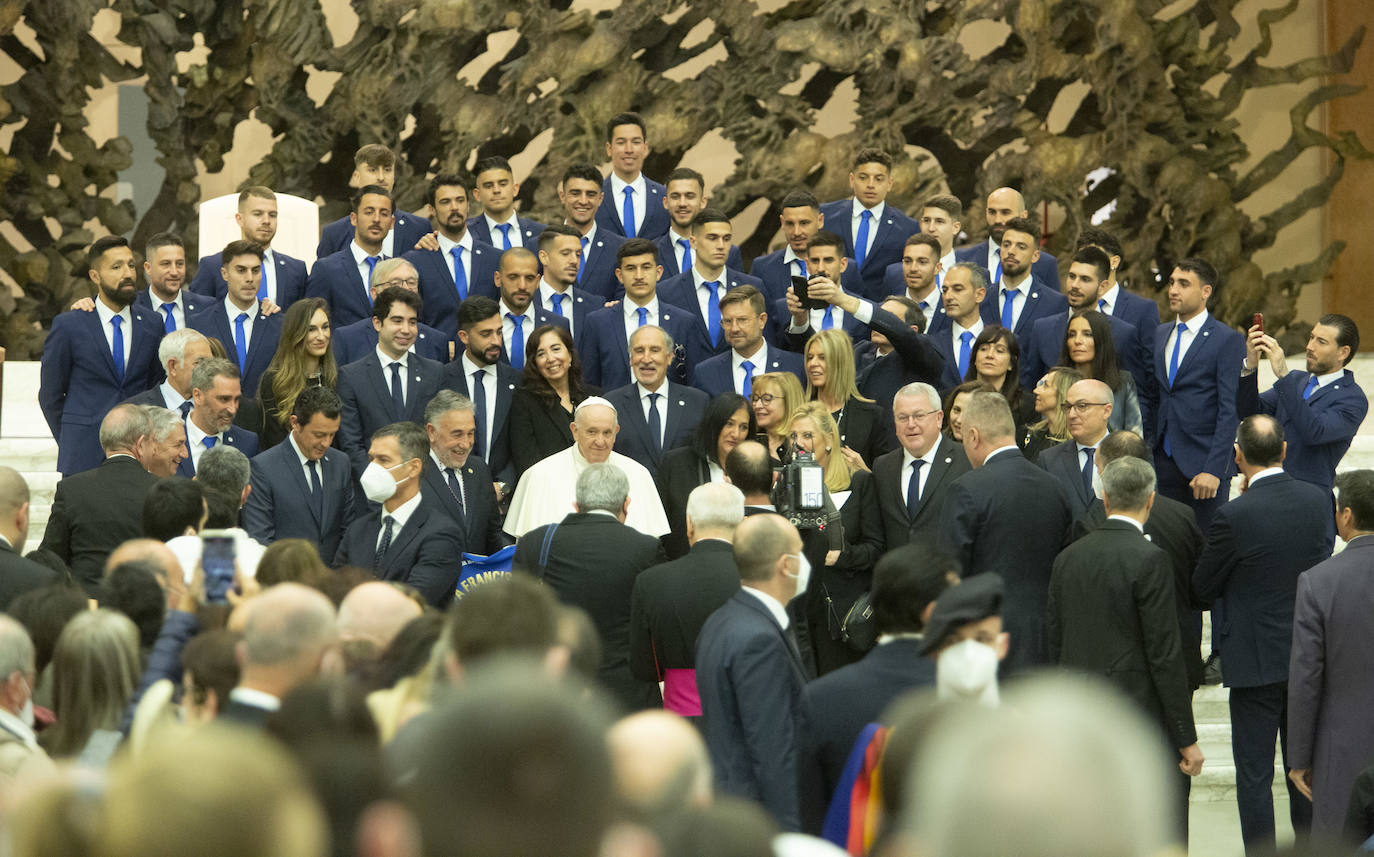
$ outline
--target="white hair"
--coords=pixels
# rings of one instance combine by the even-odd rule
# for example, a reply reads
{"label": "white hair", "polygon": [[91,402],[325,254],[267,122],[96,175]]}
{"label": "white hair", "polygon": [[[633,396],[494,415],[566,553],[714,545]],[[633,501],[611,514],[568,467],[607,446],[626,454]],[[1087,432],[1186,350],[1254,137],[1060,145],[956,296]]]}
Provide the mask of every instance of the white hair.
{"label": "white hair", "polygon": [[186,349],[192,342],[208,342],[205,336],[198,331],[185,326],[165,335],[161,340],[158,349],[158,357],[164,369],[172,358],[184,363]]}
{"label": "white hair", "polygon": [[738,488],[728,483],[707,482],[690,491],[686,508],[686,516],[697,530],[731,530],[738,525],[744,516],[744,495]]}
{"label": "white hair", "polygon": [[900,388],[894,396],[894,407],[897,398],[913,398],[925,396],[932,410],[942,410],[942,404],[938,391],[931,385],[920,382],[912,382]]}

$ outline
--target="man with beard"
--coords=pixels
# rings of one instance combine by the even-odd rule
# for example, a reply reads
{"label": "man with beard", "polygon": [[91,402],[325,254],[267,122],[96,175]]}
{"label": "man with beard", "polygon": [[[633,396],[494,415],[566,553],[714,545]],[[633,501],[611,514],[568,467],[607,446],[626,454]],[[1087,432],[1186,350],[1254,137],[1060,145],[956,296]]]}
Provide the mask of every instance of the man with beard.
{"label": "man with beard", "polygon": [[[385,145],[374,143],[362,146],[355,154],[355,167],[347,185],[355,190],[371,186],[381,187],[389,196],[393,196],[398,164],[397,154]],[[397,210],[393,207],[391,212],[395,216],[387,226],[378,242],[385,258],[392,258],[414,247],[426,233],[428,225],[425,219],[401,210]],[[356,220],[351,217],[345,217],[324,226],[316,254],[318,260],[346,249],[355,236]]]}
{"label": "man with beard", "polygon": [[[258,297],[284,309],[302,296],[307,278],[305,262],[272,249],[271,244],[278,229],[278,207],[275,193],[268,187],[254,186],[241,191],[234,220],[240,228],[242,240],[254,242],[264,248],[263,271]],[[200,259],[195,275],[190,284],[190,292],[223,301],[227,290],[227,284],[221,273],[219,254],[210,254]],[[152,250],[153,240],[149,241],[148,261],[144,263],[150,286],[149,298],[156,297],[153,271],[148,268],[154,261]],[[270,314],[270,307],[264,307],[264,311]]]}
{"label": "man with beard", "polygon": [[1003,224],[1000,255],[1001,279],[993,282],[996,288],[989,290],[979,310],[985,324],[999,324],[1015,333],[1022,354],[1028,349],[1031,328],[1036,320],[1067,310],[1067,301],[1058,291],[1057,271],[1050,280],[1042,280],[1031,268],[1042,254],[1039,249],[1041,234],[1038,226],[1027,218],[1014,218]]}
{"label": "man with beard", "polygon": [[185,422],[187,447],[190,454],[178,464],[177,474],[189,478],[194,477],[201,454],[219,444],[228,444],[238,449],[251,459],[258,451],[258,440],[256,434],[233,424],[241,399],[240,375],[236,367],[230,360],[212,358],[199,364],[192,374],[191,389],[193,406]]}
{"label": "man with beard", "polygon": [[[578,267],[569,283],[575,283],[575,290],[596,301],[577,301],[578,321],[586,311],[600,308],[607,301],[620,298],[622,293],[615,275],[617,252],[625,238],[600,227],[596,222],[596,212],[603,196],[601,175],[597,168],[589,164],[574,164],[565,171],[558,192],[564,211],[564,226],[573,230],[580,242],[577,248]],[[545,262],[545,281],[557,286],[557,279],[567,279],[567,272],[552,272]],[[548,302],[549,295],[541,287],[541,303],[547,309],[555,309]],[[561,258],[555,267],[564,268]],[[541,239],[541,253],[545,245]]]}
{"label": "man with beard", "polygon": [[544,310],[541,306],[532,304],[540,286],[539,260],[532,251],[519,247],[503,252],[496,278],[500,291],[499,310],[502,321],[502,341],[501,360],[519,371],[524,369],[529,336],[535,328],[547,324],[556,324],[570,329],[566,317],[560,317]]}
{"label": "man with beard", "polygon": [[515,475],[511,464],[507,419],[513,394],[524,380],[521,372],[500,361],[503,351],[503,321],[499,304],[494,300],[479,295],[467,298],[458,309],[458,337],[463,346],[460,356],[444,368],[441,387],[461,393],[473,402],[474,408],[475,433],[471,454],[486,460],[494,479],[499,482],[511,481]]}
{"label": "man with beard", "polygon": [[[1001,280],[1001,247],[1005,225],[1013,219],[1029,217],[1022,193],[1010,187],[1002,187],[988,194],[986,206],[986,217],[989,230],[989,238],[987,242],[955,249],[955,257],[958,262],[967,262],[977,265],[990,273],[990,279],[995,285]],[[1052,254],[1042,251],[1038,259],[1032,263],[1032,273],[1049,289],[1057,291],[1059,287],[1057,260]]]}
{"label": "man with beard", "polygon": [[[577,226],[556,224],[546,228],[540,235],[538,255],[542,270],[541,280],[533,298],[536,310],[543,310],[547,315],[563,320],[575,339],[583,327],[587,313],[603,307],[605,302],[599,295],[594,295],[574,286],[578,282],[583,254],[596,250],[598,255],[597,262],[601,263],[600,252],[606,248],[578,243],[588,241],[588,236],[580,234]],[[596,186],[587,184],[585,190]]]}
{"label": "man with beard", "polygon": [[97,240],[88,251],[89,278],[97,289],[96,312],[68,311],[57,316],[46,341],[41,363],[39,404],[58,447],[58,470],[65,476],[98,466],[104,457],[99,439],[99,422],[114,405],[148,389],[162,380],[156,351],[164,330],[161,318],[153,311],[134,306],[136,273],[133,253],[124,237],[110,236]]}
{"label": "man with beard", "polygon": [[353,199],[350,219],[355,230],[354,238],[342,249],[317,260],[307,281],[305,297],[322,297],[330,306],[333,325],[339,328],[371,316],[370,282],[377,264],[390,256],[383,247],[394,222],[392,194],[380,185],[367,185],[359,190]]}
{"label": "man with beard", "polygon": [[491,245],[476,238],[468,228],[467,215],[469,208],[468,186],[462,176],[443,172],[430,181],[429,195],[433,216],[435,246],[431,249],[415,249],[405,253],[404,258],[414,266],[419,280],[419,292],[423,300],[424,310],[421,322],[432,327],[451,330],[457,308],[470,294],[497,298],[495,275],[499,262],[499,252]]}
{"label": "man with beard", "polygon": [[[149,238],[145,246],[144,274],[149,288],[138,293],[135,302],[146,309],[156,309],[162,318],[166,334],[185,327],[188,316],[209,305],[212,302],[183,288],[186,275],[186,256],[183,242],[179,236],[170,232],[160,232]],[[89,309],[95,309],[92,300]],[[83,305],[72,308],[87,308]]]}

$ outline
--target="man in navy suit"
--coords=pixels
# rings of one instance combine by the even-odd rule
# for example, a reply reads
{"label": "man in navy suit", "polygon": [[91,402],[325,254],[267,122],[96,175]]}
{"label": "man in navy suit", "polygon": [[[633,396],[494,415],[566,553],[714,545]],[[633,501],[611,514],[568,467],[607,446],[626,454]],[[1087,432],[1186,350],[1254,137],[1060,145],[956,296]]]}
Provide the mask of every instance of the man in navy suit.
{"label": "man in navy suit", "polygon": [[[690,237],[692,221],[707,205],[705,179],[698,171],[684,167],[677,167],[665,179],[664,205],[670,220],[668,231],[654,241],[658,249],[659,260],[664,272],[661,276],[672,277],[692,268],[694,260]],[[731,244],[726,266],[734,270],[744,271],[741,253],[737,245]]]}
{"label": "man in navy suit", "polygon": [[901,261],[889,267],[889,272],[884,291],[891,295],[904,296],[914,301],[926,320],[926,332],[932,334],[940,330],[948,329],[949,321],[944,312],[940,294],[944,270],[941,266],[939,241],[935,236],[922,232],[909,236],[903,248]]}
{"label": "man in navy suit", "polygon": [[249,241],[237,240],[227,245],[222,253],[221,273],[227,284],[226,296],[190,316],[189,326],[207,336],[216,338],[224,345],[229,358],[238,366],[245,398],[257,398],[259,380],[275,355],[281,332],[282,314],[263,315],[257,297],[262,274],[263,252],[261,247]]}
{"label": "man in navy suit", "polygon": [[447,331],[454,325],[457,306],[472,293],[495,298],[497,294],[494,276],[499,262],[499,251],[474,237],[467,226],[468,190],[464,179],[457,174],[441,173],[429,182],[429,194],[433,215],[435,248],[429,249],[416,248],[405,253],[404,257],[415,269],[425,310],[422,324]]}
{"label": "man in navy suit", "polygon": [[[581,240],[586,240],[574,226],[555,224],[546,228],[540,235],[538,256],[543,273],[538,287],[532,299],[533,307],[547,316],[561,320],[576,340],[583,330],[586,314],[604,307],[605,302],[599,294],[587,292],[575,286],[580,269]],[[604,252],[604,247],[596,249]]]}
{"label": "man in navy suit", "polygon": [[339,370],[338,393],[342,401],[343,416],[336,445],[348,455],[353,464],[355,475],[360,475],[368,463],[366,439],[383,426],[404,421],[420,424],[427,403],[442,386],[443,365],[410,352],[418,332],[418,319],[422,306],[418,295],[397,287],[391,287],[380,292],[373,307],[374,326],[378,332],[378,343],[373,352]]}
{"label": "man in navy suit", "polygon": [[[780,204],[780,227],[787,244],[782,249],[754,258],[750,274],[763,282],[759,288],[765,295],[770,306],[783,300],[794,276],[806,277],[810,276],[806,255],[809,242],[822,228],[825,220],[819,201],[813,193],[805,188],[789,191]],[[842,283],[845,289],[853,293],[862,292],[858,266],[850,262],[844,271]]]}
{"label": "man in navy suit", "polygon": [[[616,254],[625,238],[598,227],[596,213],[603,194],[599,170],[589,164],[573,164],[565,172],[559,187],[559,198],[564,210],[564,229],[571,229],[574,236],[579,239],[578,254],[580,261],[575,277],[576,291],[596,300],[591,309],[598,309],[607,301],[620,299],[621,293],[615,276]],[[548,262],[544,264],[546,281],[550,276]],[[546,310],[553,308],[544,301]],[[540,249],[544,247],[541,234]]]}
{"label": "man in navy suit", "polygon": [[[1196,595],[1205,602],[1221,597],[1225,604],[1225,620],[1214,630],[1221,655],[1223,680],[1230,688],[1229,703],[1240,822],[1247,855],[1273,850],[1275,836],[1272,794],[1275,738],[1281,736],[1287,772],[1287,697],[1294,614],[1299,575],[1330,557],[1335,535],[1329,532],[1331,497],[1329,491],[1300,481],[1282,471],[1286,447],[1283,428],[1271,417],[1256,414],[1241,421],[1236,434],[1235,460],[1245,482],[1245,493],[1216,510],[1193,579]],[[1312,802],[1286,777],[1293,829],[1301,832],[1311,827]]]}
{"label": "man in navy suit", "polygon": [[[360,148],[355,155],[355,169],[349,181],[349,188],[361,189],[370,186],[379,186],[390,196],[393,192],[397,160],[395,153],[385,145],[369,144]],[[382,254],[388,258],[403,254],[416,246],[417,242],[430,231],[427,221],[408,212],[397,210],[392,206],[393,218],[380,241]],[[357,221],[351,216],[332,222],[324,227],[316,255],[317,261],[346,249],[355,237]]]}
{"label": "man in navy suit", "polygon": [[507,422],[511,401],[515,391],[523,383],[523,373],[500,360],[503,354],[503,319],[497,302],[481,296],[471,296],[460,305],[458,313],[458,337],[463,346],[462,355],[444,368],[442,387],[462,393],[474,402],[475,430],[473,454],[486,461],[495,480],[502,483],[513,482],[514,476]]}
{"label": "man in navy suit", "polygon": [[719,792],[752,800],[765,807],[784,831],[800,830],[797,764],[802,735],[805,675],[800,654],[788,630],[791,622],[785,606],[806,588],[811,569],[802,553],[802,539],[794,527],[779,515],[769,513],[747,516],[736,529],[733,552],[743,587],[705,621],[697,640],[696,673],[706,739]]}
{"label": "man in navy suit", "polygon": [[[1028,350],[1031,330],[1036,320],[1067,311],[1067,301],[1058,290],[1049,288],[1032,270],[1033,263],[1040,255],[1040,229],[1034,222],[1026,218],[1015,218],[1004,223],[1001,252],[1002,278],[996,289],[989,291],[979,309],[985,324],[1000,324],[1015,333],[1022,353]],[[1057,287],[1058,277],[1057,272],[1053,278]]]}
{"label": "man in navy suit", "polygon": [[656,245],[646,239],[628,239],[618,249],[615,273],[624,296],[619,304],[594,311],[587,315],[577,343],[584,382],[605,390],[621,387],[631,382],[630,338],[639,327],[655,325],[665,330],[675,344],[668,356],[672,361],[673,380],[686,382],[686,364],[677,351],[676,343],[686,342],[692,331],[690,314],[686,310],[658,301],[656,286],[662,271]]}
{"label": "man in navy suit", "polygon": [[1205,306],[1220,282],[1216,271],[1206,260],[1191,258],[1177,262],[1170,276],[1168,294],[1173,320],[1156,328],[1154,372],[1159,393],[1153,436],[1160,494],[1190,505],[1204,534],[1216,509],[1227,500],[1234,468],[1231,451],[1237,425],[1236,396],[1245,355],[1245,337],[1209,314]]}
{"label": "man in navy suit", "polygon": [[[342,367],[374,352],[378,342],[378,333],[370,317],[333,330],[332,344],[337,365]],[[378,264],[373,272],[369,295],[374,302],[381,291],[395,286],[420,296],[417,269],[407,258],[385,259]],[[421,322],[411,349],[418,355],[440,363],[447,363],[450,359],[451,337],[442,331]],[[428,307],[422,297],[422,305]]]}
{"label": "man in navy suit", "polygon": [[655,474],[665,452],[690,443],[697,425],[709,402],[709,397],[700,390],[670,381],[667,374],[675,356],[673,338],[663,327],[645,325],[635,329],[629,338],[629,359],[636,381],[609,391],[605,397],[614,405],[620,421],[620,430],[616,437],[614,451],[630,457]]}
{"label": "man in navy suit", "polygon": [[1084,522],[1089,528],[1105,518],[1101,497],[1102,492],[1100,471],[1095,462],[1096,449],[1108,435],[1108,422],[1113,409],[1113,392],[1103,381],[1086,379],[1074,383],[1069,389],[1066,400],[1059,404],[1067,410],[1067,424],[1070,440],[1044,450],[1037,461],[1041,467],[1058,479],[1068,501],[1075,522]]}
{"label": "man in navy suit", "polygon": [[[240,192],[235,220],[240,228],[242,240],[255,242],[264,249],[263,273],[258,297],[284,309],[304,295],[307,273],[304,262],[272,249],[271,244],[278,229],[278,207],[275,193],[269,188],[255,185]],[[228,287],[221,273],[222,261],[217,253],[201,257],[189,291],[209,298],[223,299]]]}
{"label": "man in navy suit", "polygon": [[917,222],[896,208],[887,206],[885,200],[892,187],[892,156],[877,148],[864,148],[856,153],[848,178],[854,198],[825,203],[820,210],[827,228],[844,238],[846,255],[855,259],[862,282],[861,295],[879,301],[885,294],[883,282],[888,265],[899,261],[907,237],[920,230]]}
{"label": "man in navy suit", "polygon": [[691,383],[712,397],[724,392],[736,392],[748,399],[752,393],[752,377],[767,372],[790,371],[802,382],[804,367],[801,355],[771,346],[765,341],[763,334],[768,318],[762,294],[752,286],[744,285],[726,292],[720,301],[722,339],[730,345],[730,350],[697,364]]}
{"label": "man in navy suit", "polygon": [[347,455],[331,446],[341,423],[342,404],[337,394],[328,387],[307,387],[297,398],[292,410],[288,439],[251,460],[251,490],[241,513],[243,528],[256,540],[268,545],[280,539],[301,538],[314,543],[322,557],[333,557],[354,512],[353,480]]}
{"label": "man in navy suit", "polygon": [[474,167],[475,184],[474,195],[483,208],[483,214],[468,219],[468,229],[476,240],[493,246],[500,252],[522,246],[532,251],[536,249],[538,236],[544,225],[517,215],[515,206],[520,186],[514,179],[512,167],[505,157],[491,156],[479,160]]}
{"label": "man in navy suit", "polygon": [[226,359],[211,358],[201,362],[192,372],[191,389],[192,407],[185,420],[186,440],[189,456],[181,461],[177,468],[177,474],[189,478],[194,477],[201,454],[219,444],[227,444],[240,450],[246,457],[251,458],[258,453],[258,439],[256,434],[233,424],[241,400],[241,388],[239,372],[233,362]]}
{"label": "man in navy suit", "polygon": [[[158,312],[167,333],[186,327],[188,317],[212,303],[205,296],[196,294],[184,288],[186,263],[184,244],[179,236],[170,232],[160,232],[149,238],[145,246],[145,260],[143,266],[148,288],[137,293],[135,304]],[[94,302],[88,299],[74,304],[73,309],[94,309]],[[214,258],[218,270],[218,254]]]}
{"label": "man in navy suit", "polygon": [[343,326],[368,317],[372,311],[368,285],[377,264],[391,254],[386,253],[383,242],[393,221],[391,192],[378,185],[368,185],[359,190],[352,201],[353,209],[350,220],[356,230],[352,239],[343,249],[317,260],[311,271],[306,287],[306,297],[321,297],[329,304],[334,327]]}
{"label": "man in navy suit", "polygon": [[[1006,224],[1014,219],[1026,219],[1030,216],[1021,192],[1009,187],[1002,187],[989,194],[986,203],[986,218],[989,229],[989,241],[956,249],[955,254],[956,261],[974,263],[990,273],[990,281],[995,285],[1000,285],[1003,270],[1001,258],[1003,235]],[[1032,271],[1046,289],[1057,291],[1059,287],[1057,260],[1052,254],[1041,250],[1039,257],[1032,262]]]}
{"label": "man in navy suit", "polygon": [[568,328],[568,317],[557,316],[534,303],[535,294],[539,291],[541,278],[538,260],[534,252],[519,247],[505,251],[502,255],[496,278],[501,296],[498,306],[502,324],[502,339],[501,362],[523,371],[530,334],[534,329],[545,324],[555,324]]}
{"label": "man in navy suit", "polygon": [[692,313],[691,335],[683,342],[689,365],[695,365],[709,357],[727,350],[728,344],[721,334],[720,321],[720,302],[724,292],[747,284],[761,291],[762,282],[756,278],[730,269],[726,266],[733,235],[729,218],[720,210],[708,207],[699,214],[692,224],[693,268],[687,272],[662,281],[657,290],[661,301]]}
{"label": "man in navy suit", "polygon": [[[804,345],[805,340],[818,331],[839,327],[850,335],[852,341],[861,342],[870,336],[867,323],[844,309],[848,302],[828,300],[844,280],[844,273],[852,268],[844,255],[843,238],[827,230],[819,230],[808,242],[806,252],[808,279],[822,285],[822,292],[826,297],[807,295],[822,305],[818,307],[803,307],[795,295],[794,286],[789,282],[782,299],[773,303],[775,336],[771,339],[776,343],[800,341]],[[780,328],[785,331],[785,336],[775,333]]]}
{"label": "man in navy suit", "polygon": [[368,468],[381,475],[364,481],[368,501],[382,504],[379,510],[363,514],[347,528],[333,561],[334,568],[355,567],[370,570],[379,580],[396,581],[414,587],[432,605],[442,609],[452,602],[461,566],[462,534],[449,518],[421,491],[421,474],[430,449],[424,430],[412,422],[400,422],[380,427],[372,434],[367,454]]}
{"label": "man in navy suit", "polygon": [[58,447],[58,469],[64,476],[94,468],[105,459],[99,440],[99,423],[114,405],[155,386],[161,379],[157,350],[165,328],[156,312],[134,306],[136,271],[133,251],[123,237],[111,236],[93,242],[87,257],[90,280],[96,289],[95,312],[70,311],[57,315],[45,343],[41,363],[38,402]]}
{"label": "man in navy suit", "polygon": [[931,339],[944,362],[944,369],[938,387],[942,395],[962,383],[972,362],[972,345],[985,327],[980,311],[990,289],[986,271],[975,264],[960,262],[945,273],[941,297],[944,313],[949,318],[949,328],[931,335]]}
{"label": "man in navy suit", "polygon": [[[1123,249],[1113,234],[1098,227],[1087,227],[1080,232],[1077,249],[1092,245],[1106,253],[1110,263],[1109,281],[1097,297],[1096,308],[1103,313],[1131,324],[1136,328],[1141,350],[1140,362],[1146,367],[1153,367],[1154,338],[1151,334],[1160,324],[1159,307],[1152,298],[1139,296],[1123,287],[1119,281],[1118,274],[1123,263]],[[1148,397],[1152,414],[1158,398],[1152,371],[1147,373],[1146,386],[1137,388],[1143,403]],[[1146,423],[1147,432],[1152,425]]]}
{"label": "man in navy suit", "polygon": [[[1335,471],[1368,412],[1368,400],[1349,370],[1344,368],[1359,350],[1359,333],[1354,321],[1343,314],[1322,315],[1310,333],[1306,351],[1305,372],[1290,372],[1280,345],[1256,326],[1249,329],[1244,370],[1238,388],[1237,413],[1241,417],[1262,413],[1275,417],[1282,424],[1288,447],[1283,467],[1289,475],[1329,490],[1334,484]],[[1262,357],[1268,357],[1277,379],[1269,390],[1259,393],[1256,370]]]}
{"label": "man in navy suit", "polygon": [[612,117],[606,123],[606,154],[612,164],[612,172],[603,183],[603,198],[596,215],[597,223],[612,232],[628,238],[639,237],[656,240],[669,230],[669,218],[664,205],[665,187],[642,174],[643,163],[650,151],[645,122],[639,114],[626,112]]}
{"label": "man in navy suit", "polygon": [[208,340],[202,333],[190,328],[182,328],[164,336],[159,344],[158,357],[167,379],[159,385],[128,399],[127,403],[154,406],[174,411],[184,420],[191,408],[191,377],[196,365],[212,356]]}
{"label": "man in navy suit", "polygon": [[476,433],[475,405],[465,395],[450,389],[441,389],[431,400],[425,410],[425,428],[431,452],[423,470],[422,490],[435,505],[446,513],[463,536],[462,550],[476,555],[490,555],[511,543],[501,530],[501,516],[490,470],[484,460],[473,452]]}

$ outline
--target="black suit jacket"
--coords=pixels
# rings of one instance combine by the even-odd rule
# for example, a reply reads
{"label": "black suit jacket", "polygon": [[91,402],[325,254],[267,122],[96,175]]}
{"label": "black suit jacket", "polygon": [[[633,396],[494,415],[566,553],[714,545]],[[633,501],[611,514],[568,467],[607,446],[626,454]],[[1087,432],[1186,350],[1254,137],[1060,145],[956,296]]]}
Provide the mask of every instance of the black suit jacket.
{"label": "black suit jacket", "polygon": [[142,537],[142,513],[144,496],[157,477],[147,471],[132,457],[122,455],[108,458],[94,469],[70,476],[59,482],[41,547],[52,550],[72,569],[74,580],[90,593],[100,582],[106,557],[125,540]]}
{"label": "black suit jacket", "polygon": [[637,531],[605,513],[572,513],[567,515],[556,527],[551,541],[547,564],[540,566],[539,559],[550,524],[533,529],[519,539],[512,566],[538,576],[557,594],[561,602],[584,609],[591,617],[602,641],[602,659],[598,673],[599,680],[630,711],[662,705],[656,682],[637,679],[631,672],[629,658],[631,599],[637,576],[664,559],[658,540]]}
{"label": "black suit jacket", "polygon": [[1044,622],[1048,586],[1054,560],[1071,535],[1072,515],[1057,479],[1025,459],[1017,449],[1009,449],[989,457],[981,467],[961,476],[952,486],[943,510],[941,529],[955,555],[960,560],[964,577],[985,573],[999,573],[1005,582],[1004,625],[1011,637],[1007,666],[1010,670],[1045,663]]}
{"label": "black suit jacket", "polygon": [[336,443],[352,460],[355,475],[361,474],[368,462],[367,453],[372,434],[382,427],[396,422],[409,421],[424,425],[424,411],[429,402],[441,388],[445,366],[414,354],[408,356],[406,369],[408,377],[404,413],[396,413],[390,390],[390,374],[386,372],[375,350],[359,360],[339,369],[337,391],[342,402],[342,417]]}
{"label": "black suit jacket", "polygon": [[731,543],[716,539],[705,539],[694,544],[686,556],[648,569],[636,578],[632,594],[629,639],[630,667],[634,676],[641,681],[661,681],[665,670],[695,668],[697,636],[708,617],[740,589],[740,580]]}
{"label": "black suit jacket", "polygon": [[820,677],[806,685],[803,696],[806,719],[799,759],[799,772],[803,831],[815,835],[820,834],[828,807],[848,757],[862,731],[869,723],[877,722],[893,700],[910,690],[935,686],[935,662],[919,654],[920,640],[912,638],[895,639],[871,650],[861,660]]}
{"label": "black suit jacket", "polygon": [[1045,449],[1040,453],[1037,463],[1060,482],[1075,521],[1087,520],[1091,517],[1101,520],[1105,518],[1101,501],[1085,485],[1079,463],[1077,443],[1070,439],[1064,442]]}
{"label": "black suit jacket", "polygon": [[[523,386],[515,391],[508,416],[511,453],[517,480],[533,465],[547,456],[568,448],[574,443],[571,427],[572,418],[563,408],[557,397],[542,396]],[[586,390],[588,395],[598,395],[599,390]]]}
{"label": "black suit jacket", "polygon": [[[893,350],[882,356],[875,356],[870,360],[863,360],[860,353],[868,343],[856,343],[856,367],[863,367],[857,370],[856,381],[859,390],[865,397],[873,399],[890,420],[893,399],[897,391],[908,383],[923,382],[939,388],[945,367],[944,358],[931,337],[913,330],[896,316],[875,305],[870,324],[871,329],[885,335],[893,345]],[[887,426],[891,435],[893,427]]]}
{"label": "black suit jacket", "polygon": [[753,594],[739,591],[706,620],[697,642],[697,683],[701,700],[706,741],[719,792],[755,801],[769,811],[784,831],[800,830],[798,802],[798,749],[801,739],[805,675],[798,649],[765,605]]}
{"label": "black suit jacket", "polygon": [[262,728],[273,712],[257,706],[249,705],[231,698],[219,712],[217,716],[220,720],[242,727],[256,730]]}
{"label": "black suit jacket", "polygon": [[912,542],[924,542],[934,545],[938,541],[942,511],[952,483],[971,469],[962,445],[942,435],[939,439],[935,457],[923,491],[915,519],[909,517],[906,501],[908,474],[901,473],[904,451],[900,448],[879,457],[872,466],[884,536],[884,549],[890,550]]}
{"label": "black suit jacket", "polygon": [[885,411],[877,404],[851,398],[843,405],[837,425],[842,443],[857,452],[870,467],[877,457],[890,450],[895,444],[895,434],[891,407]]}
{"label": "black suit jacket", "polygon": [[[515,483],[515,474],[511,454],[511,447],[508,416],[515,393],[523,383],[523,373],[504,363],[498,363],[489,368],[496,372],[496,396],[493,425],[488,428],[490,440],[483,456],[495,480],[511,483]],[[471,399],[470,386],[471,378],[465,374],[465,367],[461,353],[453,361],[445,366],[442,379],[442,388],[457,391]]]}
{"label": "black suit jacket", "polygon": [[0,612],[4,612],[15,598],[28,591],[61,582],[61,575],[56,571],[20,556],[9,544],[0,541]]}
{"label": "black suit jacket", "polygon": [[463,551],[479,555],[489,555],[506,546],[510,542],[501,530],[501,518],[490,472],[485,462],[475,455],[470,455],[460,473],[466,505],[461,508],[449,488],[441,469],[437,467],[432,459],[426,461],[422,477],[422,490],[431,502],[451,519],[463,535]]}
{"label": "black suit jacket", "polygon": [[380,511],[363,515],[348,527],[333,562],[335,568],[350,566],[371,570],[382,580],[403,582],[416,588],[430,604],[442,608],[452,602],[461,567],[462,535],[454,524],[422,492],[420,504],[405,525],[393,534],[393,539],[387,551],[374,567],[378,542],[382,532],[383,515]]}
{"label": "black suit jacket", "polygon": [[352,521],[356,510],[350,464],[346,454],[330,448],[316,468],[321,471],[323,506],[322,515],[313,503],[307,479],[293,445],[288,440],[255,456],[251,462],[251,491],[241,513],[243,528],[255,539],[265,544],[288,538],[304,538],[315,544],[322,557],[332,557],[336,554],[347,525]]}
{"label": "black suit jacket", "polygon": [[1051,661],[1102,676],[1119,688],[1165,731],[1173,747],[1184,748],[1197,741],[1186,674],[1177,627],[1170,559],[1129,522],[1110,519],[1092,533],[1065,549],[1054,563],[1048,600],[1047,633]]}
{"label": "black suit jacket", "polygon": [[709,398],[702,390],[669,381],[666,387],[660,388],[667,400],[667,418],[664,427],[662,447],[658,453],[654,451],[637,384],[632,383],[606,393],[604,397],[615,406],[618,415],[619,427],[614,450],[640,463],[653,474],[657,474],[662,459],[669,451],[691,444],[699,420],[709,404]]}
{"label": "black suit jacket", "polygon": [[668,559],[676,559],[687,554],[689,547],[686,535],[686,507],[688,498],[692,490],[710,480],[709,464],[690,445],[665,452],[655,475],[655,481],[671,530],[662,539]]}

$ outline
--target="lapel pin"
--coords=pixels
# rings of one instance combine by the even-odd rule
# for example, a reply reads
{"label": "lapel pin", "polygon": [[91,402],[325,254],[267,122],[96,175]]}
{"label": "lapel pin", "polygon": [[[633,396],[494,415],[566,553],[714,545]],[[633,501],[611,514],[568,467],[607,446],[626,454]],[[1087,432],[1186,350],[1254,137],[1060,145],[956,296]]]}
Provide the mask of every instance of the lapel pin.
{"label": "lapel pin", "polygon": [[512,390],[516,389],[514,384],[508,384],[508,389]]}
{"label": "lapel pin", "polygon": [[1034,299],[1038,298],[1038,292],[1032,292],[1030,296],[1033,300]]}
{"label": "lapel pin", "polygon": [[683,400],[679,400],[678,402],[678,406],[680,407],[685,406],[685,402]]}
{"label": "lapel pin", "polygon": [[1203,337],[1208,336],[1210,335],[1210,331],[1203,331]]}

